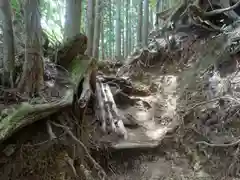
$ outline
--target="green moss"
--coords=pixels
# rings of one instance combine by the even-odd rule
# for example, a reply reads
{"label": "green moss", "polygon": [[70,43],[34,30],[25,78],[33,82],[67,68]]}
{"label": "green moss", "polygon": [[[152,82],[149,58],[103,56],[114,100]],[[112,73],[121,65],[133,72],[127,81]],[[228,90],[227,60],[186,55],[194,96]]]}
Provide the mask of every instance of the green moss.
{"label": "green moss", "polygon": [[77,57],[71,62],[69,70],[71,78],[74,84],[77,85],[83,77],[87,71],[89,67],[94,60],[93,58],[89,58],[88,56],[81,55]]}
{"label": "green moss", "polygon": [[23,126],[25,126],[29,123],[31,123],[43,118],[59,110],[59,108],[64,107],[71,104],[73,98],[72,93],[73,95],[73,90],[68,90],[70,91],[66,91],[66,93],[64,97],[61,101],[52,103],[41,104],[33,105],[30,104],[25,102],[20,104],[18,107],[16,107],[14,112],[6,117],[0,120],[0,142],[4,140],[14,132]]}
{"label": "green moss", "polygon": [[[0,119],[0,143],[15,132],[22,127],[41,119],[46,117],[53,113],[57,112],[60,108],[65,107],[72,104],[74,89],[69,89],[65,94],[64,98],[62,99],[58,102],[39,104],[33,104],[35,105],[25,102],[20,104],[19,106],[15,107],[15,110],[10,114],[7,117]],[[71,62],[71,63],[68,69],[72,82],[77,86],[78,84],[84,76],[87,71],[91,68],[91,65],[94,60],[93,58],[88,58],[90,57],[82,55],[77,57]]]}
{"label": "green moss", "polygon": [[[28,103],[23,103],[16,107],[14,112],[1,120],[0,123],[0,142],[5,139],[18,129],[28,124],[28,122],[32,123],[51,114],[55,112],[60,108],[65,106],[71,103],[73,98],[73,94],[74,90],[72,89],[68,91],[67,90],[64,97],[60,102],[54,103],[40,104],[32,105]],[[79,56],[73,60],[70,65],[69,72],[70,72],[70,76],[74,84],[77,85],[83,77],[86,72],[92,61],[88,56]]]}

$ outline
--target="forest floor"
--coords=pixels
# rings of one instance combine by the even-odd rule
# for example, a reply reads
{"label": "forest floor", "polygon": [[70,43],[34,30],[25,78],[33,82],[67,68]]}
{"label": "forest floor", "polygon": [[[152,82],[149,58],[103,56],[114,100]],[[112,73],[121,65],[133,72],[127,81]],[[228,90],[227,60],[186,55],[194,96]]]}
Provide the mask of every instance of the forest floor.
{"label": "forest floor", "polygon": [[[188,38],[181,44],[181,54],[177,51],[170,52],[160,51],[156,57],[152,58],[153,62],[147,62],[149,66],[145,67],[137,63],[129,67],[127,71],[119,76],[123,79],[128,77],[136,89],[140,89],[139,93],[127,94],[120,92],[118,88],[111,87],[115,101],[128,133],[127,140],[116,139],[111,135],[104,135],[99,141],[110,146],[100,151],[96,150],[96,146],[91,142],[84,142],[92,151],[92,155],[102,166],[112,180],[151,180],[164,179],[168,180],[225,179],[230,180],[239,179],[239,136],[239,102],[234,101],[230,98],[225,102],[226,106],[223,108],[217,105],[220,99],[208,101],[204,95],[208,91],[204,90],[204,80],[195,83],[196,88],[186,90],[180,85],[181,80],[187,78],[185,73],[188,69],[195,71],[191,64],[198,64],[196,54],[204,55],[208,53],[207,41],[211,38],[194,39]],[[57,119],[65,110],[61,110],[45,119],[34,123],[23,128],[2,143],[0,147],[0,179],[7,180],[17,179],[22,180],[60,180],[65,180],[66,173],[75,176],[74,168],[71,167],[71,162],[77,167],[75,160],[69,158],[75,156],[75,145],[63,129],[55,126],[50,131],[46,121]],[[221,71],[225,76],[219,77],[218,84],[219,86],[229,78],[232,84],[239,81],[240,75],[236,62],[240,60],[237,54],[231,62],[224,65]],[[96,116],[87,111],[85,118],[86,124],[83,125],[84,129],[91,129]],[[116,68],[110,74],[102,70],[107,77],[119,78]],[[52,132],[58,135],[58,139],[48,139]],[[99,135],[96,133],[91,140],[99,140]],[[232,90],[239,91],[240,86],[234,89],[232,85]],[[87,130],[83,136],[91,134]],[[190,95],[185,99],[184,92]],[[63,113],[62,118],[67,121]]]}
{"label": "forest floor", "polygon": [[[177,113],[177,106],[178,94],[177,90],[178,84],[178,80],[177,73],[175,72],[163,75],[159,70],[158,66],[148,69],[148,72],[145,71],[145,75],[141,79],[136,81],[135,83],[148,87],[154,87],[154,89],[150,96],[136,96],[131,98],[137,98],[140,100],[132,106],[125,104],[120,106],[119,108],[126,117],[130,117],[136,126],[134,127],[127,128],[128,134],[129,136],[127,140],[122,141],[115,145],[119,150],[109,155],[111,156],[109,164],[111,168],[110,172],[112,179],[127,180],[150,179],[148,180],[163,179],[170,179],[168,180],[206,178],[211,176],[202,171],[196,172],[193,168],[191,163],[188,157],[186,157],[184,151],[177,146],[176,142],[170,140],[167,143],[167,139],[171,138],[175,135],[172,133],[180,123],[181,123]],[[123,147],[130,144],[137,147],[136,148],[128,150]],[[164,138],[166,145],[159,145]]]}
{"label": "forest floor", "polygon": [[[125,140],[118,140],[112,144],[112,149],[99,156],[107,157],[107,164],[103,161],[99,160],[111,179],[115,180],[164,179],[193,179],[211,176],[201,171],[195,171],[191,161],[184,150],[176,140],[175,130],[181,123],[177,113],[178,87],[178,79],[179,73],[176,65],[171,62],[165,68],[164,72],[158,70],[163,66],[161,61],[150,68],[145,68],[142,72],[140,67],[137,67],[138,75],[130,78],[133,84],[140,89],[145,89],[143,90],[149,93],[136,95],[124,97],[121,96],[114,98],[123,119],[129,137]],[[41,120],[24,128],[3,143],[0,158],[0,179],[8,180],[13,179],[27,180],[54,179],[61,178],[62,169],[67,169],[68,173],[72,171],[66,163],[64,159],[68,159],[64,146],[67,141],[63,139],[62,147],[49,141],[49,133],[46,127],[46,120]],[[112,135],[106,136],[100,139],[105,142],[114,142]],[[57,133],[59,129],[53,128],[54,132],[58,134],[63,134],[63,131]],[[112,92],[117,92],[113,87]],[[54,115],[49,119],[55,119]]]}
{"label": "forest floor", "polygon": [[[121,105],[119,108],[126,117],[131,117],[136,125],[135,127],[127,128],[128,134],[129,135],[128,139],[118,143],[119,144],[114,145],[120,149],[116,152],[112,153],[109,163],[112,171],[112,179],[133,180],[144,179],[148,179],[152,180],[157,179],[183,179],[189,178],[196,179],[197,177],[189,162],[189,159],[181,155],[184,152],[179,152],[178,147],[174,148],[174,144],[170,141],[168,146],[173,147],[173,150],[167,147],[159,146],[159,144],[162,140],[174,136],[171,134],[180,123],[176,110],[177,110],[177,102],[178,96],[177,89],[178,85],[176,73],[168,74],[163,74],[159,71],[159,67],[157,66],[154,68],[149,68],[148,70],[142,78],[136,82],[142,86],[150,87],[154,87],[150,96],[136,96],[131,98],[137,98],[140,100],[134,105]],[[127,144],[132,144],[136,146],[136,148],[128,150],[124,148],[121,149],[119,148]],[[205,174],[199,174],[199,177],[206,177]]]}
{"label": "forest floor", "polygon": [[[180,80],[185,78],[184,72],[192,68],[190,64],[196,64],[195,59],[189,57],[195,57],[196,53],[204,50],[204,44],[208,39],[201,39],[194,41],[189,38],[182,46],[185,50],[181,52],[181,57],[175,55],[178,53],[171,52],[164,64],[161,57],[157,59],[157,63],[146,68],[141,67],[130,68],[126,74],[130,75],[132,81],[136,84],[147,89],[151,92],[149,96],[131,96],[132,99],[139,99],[132,105],[117,102],[119,108],[128,120],[125,124],[129,135],[128,139],[118,142],[114,146],[117,150],[109,153],[109,172],[111,179],[128,180],[148,179],[151,180],[183,180],[187,179],[191,180],[202,179],[206,180],[221,179],[238,180],[238,168],[235,168],[239,165],[238,140],[239,135],[238,126],[238,116],[234,118],[235,115],[231,115],[234,106],[231,101],[228,109],[222,109],[217,105],[219,101],[208,102],[203,94],[207,94],[205,89],[200,87],[204,85],[203,79],[197,90],[195,89],[186,100],[187,104],[181,104],[182,99]],[[224,65],[220,72],[224,74],[219,82],[225,80],[230,77],[232,82],[238,80],[240,75],[236,64],[240,56],[234,56],[236,61],[232,61]],[[207,146],[198,142],[209,141],[214,143]],[[128,127],[129,119],[134,126]],[[219,118],[213,120],[215,115],[207,115],[213,113]],[[128,150],[128,146],[133,147]]]}

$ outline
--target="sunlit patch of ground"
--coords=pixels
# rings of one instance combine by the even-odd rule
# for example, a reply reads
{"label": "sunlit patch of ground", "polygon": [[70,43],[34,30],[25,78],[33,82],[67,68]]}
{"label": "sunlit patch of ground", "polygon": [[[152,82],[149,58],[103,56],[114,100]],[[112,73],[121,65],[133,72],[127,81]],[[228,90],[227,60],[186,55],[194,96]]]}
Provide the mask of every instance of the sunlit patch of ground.
{"label": "sunlit patch of ground", "polygon": [[212,179],[207,173],[200,171],[196,171],[191,166],[189,161],[186,157],[182,157],[177,150],[169,150],[171,151],[160,149],[160,151],[164,151],[164,154],[155,152],[155,154],[147,150],[148,153],[141,153],[138,156],[139,147],[148,148],[157,147],[160,142],[167,136],[165,135],[180,123],[177,114],[178,90],[178,76],[172,75],[164,75],[164,76],[153,73],[151,76],[151,81],[144,81],[150,84],[153,82],[157,87],[157,91],[150,96],[146,97],[139,97],[143,102],[147,102],[152,106],[149,108],[142,103],[122,109],[120,107],[120,112],[126,115],[130,113],[139,126],[136,128],[127,128],[128,134],[128,139],[117,143],[115,146],[120,149],[129,149],[129,147],[136,147],[131,154],[131,150],[121,152],[121,155],[112,155],[114,158],[110,162],[114,172],[111,177],[111,179],[118,180],[154,180],[158,179],[162,180],[191,179],[189,180],[204,179],[212,180]]}
{"label": "sunlit patch of ground", "polygon": [[[169,130],[169,125],[171,124],[172,120],[176,119],[177,94],[176,90],[178,85],[177,82],[177,76],[170,75],[168,76],[158,76],[155,80],[154,78],[154,82],[158,87],[157,92],[147,97],[137,97],[142,99],[142,101],[148,102],[152,107],[148,109],[142,105],[128,107],[127,109],[122,110],[123,114],[130,114],[136,121],[138,125],[139,123],[139,128],[133,129],[128,129],[128,133],[129,135],[126,141],[142,143],[155,141],[160,141]],[[126,143],[125,141],[121,143]]]}

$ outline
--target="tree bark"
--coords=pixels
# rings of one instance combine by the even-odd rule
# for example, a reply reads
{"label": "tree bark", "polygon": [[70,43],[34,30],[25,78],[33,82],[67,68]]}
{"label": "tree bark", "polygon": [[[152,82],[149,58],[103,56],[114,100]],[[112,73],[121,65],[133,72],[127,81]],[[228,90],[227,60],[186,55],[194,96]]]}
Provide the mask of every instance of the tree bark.
{"label": "tree bark", "polygon": [[143,34],[143,46],[146,47],[147,47],[148,43],[148,34],[149,30],[148,32],[149,26],[149,0],[144,0],[144,19]]}
{"label": "tree bark", "polygon": [[[132,41],[130,40],[132,40],[131,36],[132,32],[132,20],[131,15],[133,14],[128,13],[128,40],[127,38],[128,44],[128,55],[131,53],[132,49]],[[129,9],[133,8],[132,7],[132,0],[130,0],[129,4],[130,2]]]}
{"label": "tree bark", "polygon": [[148,24],[150,24],[149,28],[150,30],[153,29],[153,10],[150,6],[149,8],[150,18],[149,19],[150,23]]}
{"label": "tree bark", "polygon": [[[14,69],[15,59],[14,55],[15,51],[14,42],[13,28],[12,23],[12,13],[11,6],[9,2],[9,0],[0,0],[0,7],[2,12],[3,18],[3,37],[4,51],[4,55],[3,64],[4,72],[7,75],[2,77],[10,77],[10,82],[12,88],[14,85],[14,79],[13,81],[14,75]],[[4,81],[6,80],[4,79],[3,79]]]}
{"label": "tree bark", "polygon": [[109,33],[108,38],[109,43],[108,44],[109,57],[112,58],[113,56],[113,51],[114,45],[113,41],[111,37],[113,36],[112,27],[113,29],[112,18],[112,4],[111,0],[109,0],[109,9],[108,13],[109,17],[109,24],[108,29]]}
{"label": "tree bark", "polygon": [[93,36],[94,30],[93,32],[94,28],[94,0],[88,0],[87,14],[88,18],[87,16],[88,21],[87,36],[88,38],[87,53],[88,56],[92,56],[93,48]]}
{"label": "tree bark", "polygon": [[116,0],[116,4],[117,2],[116,7],[117,5],[116,10],[116,58],[119,60],[121,57],[121,27],[120,23],[121,19],[121,0]]}
{"label": "tree bark", "polygon": [[98,58],[99,56],[99,48],[100,32],[101,18],[100,5],[101,1],[100,0],[96,0],[95,5],[95,14],[94,29],[93,48],[93,54],[92,52],[93,57]]}
{"label": "tree bark", "polygon": [[26,94],[30,96],[35,95],[39,93],[41,88],[43,85],[43,62],[41,56],[42,58],[41,39],[41,28],[40,19],[39,0],[26,0],[25,5],[24,11],[25,21],[26,38],[25,47],[25,61],[23,67],[23,74],[22,74],[20,82],[18,86],[19,90],[23,93],[28,93]]}
{"label": "tree bark", "polygon": [[124,29],[125,25],[125,21],[121,22],[121,23],[120,27],[121,25],[121,54],[124,58],[125,54],[125,46],[124,48],[125,42],[125,27]]}
{"label": "tree bark", "polygon": [[137,40],[138,46],[140,46],[141,48],[142,44],[142,33],[143,17],[143,4],[142,0],[139,0],[138,16],[138,20],[137,35]]}
{"label": "tree bark", "polygon": [[74,36],[80,32],[81,20],[81,10],[82,0],[68,0],[66,3],[66,13],[65,17],[66,17],[65,21],[65,25],[64,32],[65,39],[70,38]]}
{"label": "tree bark", "polygon": [[129,47],[128,42],[129,44],[128,40],[129,42],[129,10],[130,0],[126,0],[126,7],[125,14],[126,12],[125,26],[125,30],[126,28],[125,33],[125,47],[124,45],[125,49],[124,51],[125,53],[125,57],[127,57],[129,53]]}
{"label": "tree bark", "polygon": [[104,24],[102,20],[101,25],[101,45],[102,59],[103,61],[105,58],[105,53],[104,40]]}

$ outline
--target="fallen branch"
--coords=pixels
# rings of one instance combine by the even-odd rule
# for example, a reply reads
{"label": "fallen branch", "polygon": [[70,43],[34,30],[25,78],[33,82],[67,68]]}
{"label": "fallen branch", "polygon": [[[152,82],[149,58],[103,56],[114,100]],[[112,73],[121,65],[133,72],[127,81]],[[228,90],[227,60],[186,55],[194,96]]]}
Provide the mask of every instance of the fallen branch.
{"label": "fallen branch", "polygon": [[50,123],[49,122],[49,121],[46,122],[47,126],[47,129],[49,136],[51,142],[53,139],[56,139],[56,136],[53,131]]}
{"label": "fallen branch", "polygon": [[133,149],[138,149],[136,150],[143,149],[153,149],[159,146],[160,144],[160,142],[148,142],[144,143],[140,142],[141,143],[135,142],[124,142],[126,143],[113,144],[109,147],[112,148],[114,150],[118,150]]}
{"label": "fallen branch", "polygon": [[240,139],[236,141],[231,143],[225,144],[217,144],[209,143],[205,141],[201,141],[195,143],[197,144],[202,144],[212,147],[226,147],[235,146],[239,144],[240,143]]}

